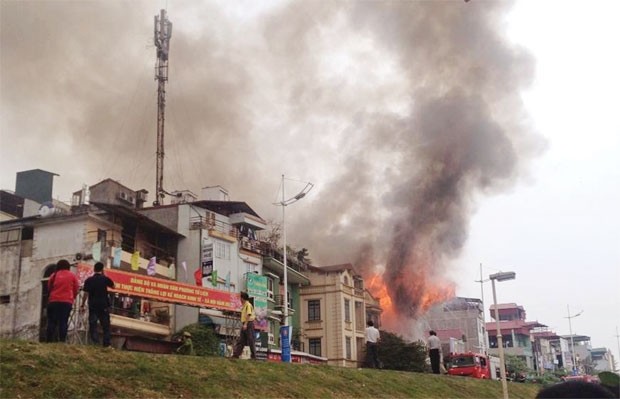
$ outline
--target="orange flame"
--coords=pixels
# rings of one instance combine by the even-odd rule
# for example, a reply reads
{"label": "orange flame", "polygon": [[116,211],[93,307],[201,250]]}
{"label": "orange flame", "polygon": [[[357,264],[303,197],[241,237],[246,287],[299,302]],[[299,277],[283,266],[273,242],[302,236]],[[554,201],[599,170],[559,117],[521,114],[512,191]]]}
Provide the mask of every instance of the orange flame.
{"label": "orange flame", "polygon": [[[406,287],[409,294],[414,298],[418,304],[417,312],[415,315],[409,314],[399,314],[398,308],[394,305],[390,290],[383,278],[383,274],[375,274],[366,279],[366,286],[371,294],[378,300],[383,312],[381,316],[382,324],[384,328],[400,334],[407,334],[402,330],[407,328],[406,323],[403,323],[403,317],[413,320],[415,316],[423,314],[433,305],[447,301],[455,296],[455,288],[454,283],[448,282],[430,282],[425,278],[413,278],[407,279]],[[402,280],[398,283],[402,284]]]}

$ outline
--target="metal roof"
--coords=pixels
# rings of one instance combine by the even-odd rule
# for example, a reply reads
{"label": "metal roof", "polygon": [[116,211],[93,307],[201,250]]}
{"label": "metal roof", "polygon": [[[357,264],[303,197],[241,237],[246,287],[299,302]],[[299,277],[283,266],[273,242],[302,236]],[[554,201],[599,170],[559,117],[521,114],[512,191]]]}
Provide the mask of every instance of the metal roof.
{"label": "metal roof", "polygon": [[204,200],[189,203],[192,205],[198,206],[222,215],[228,216],[232,214],[239,213],[246,213],[257,217],[262,219],[247,203],[240,201],[226,201]]}

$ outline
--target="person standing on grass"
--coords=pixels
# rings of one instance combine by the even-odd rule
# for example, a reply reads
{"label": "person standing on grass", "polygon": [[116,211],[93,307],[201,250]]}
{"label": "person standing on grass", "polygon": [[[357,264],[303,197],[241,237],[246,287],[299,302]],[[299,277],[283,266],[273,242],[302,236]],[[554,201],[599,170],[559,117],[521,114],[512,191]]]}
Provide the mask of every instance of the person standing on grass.
{"label": "person standing on grass", "polygon": [[240,296],[243,303],[241,310],[241,315],[240,317],[242,326],[239,338],[235,346],[232,358],[239,359],[245,345],[250,346],[251,359],[256,360],[254,324],[255,317],[253,305],[249,302],[249,295],[245,292],[241,292]]}
{"label": "person standing on grass", "polygon": [[114,282],[103,273],[104,266],[102,262],[97,262],[94,266],[94,273],[91,277],[87,278],[84,284],[84,293],[81,304],[81,311],[84,311],[86,301],[88,300],[89,316],[88,315],[89,325],[89,335],[92,343],[99,344],[99,338],[97,328],[98,320],[103,330],[103,347],[110,347],[111,343],[109,303],[108,288],[114,288]]}
{"label": "person standing on grass", "polygon": [[380,339],[380,333],[378,329],[374,327],[374,324],[372,320],[367,320],[367,327],[365,331],[366,341],[367,361],[371,368],[380,368],[380,363],[378,357],[378,343]]}
{"label": "person standing on grass", "polygon": [[191,337],[192,337],[190,332],[186,331],[184,331],[182,337],[182,344],[177,348],[176,352],[183,355],[187,355],[194,356],[195,352],[193,347],[193,343]]}
{"label": "person standing on grass", "polygon": [[429,355],[431,363],[432,372],[435,374],[440,374],[440,352],[441,344],[440,340],[437,336],[435,331],[431,330],[429,333],[430,335],[428,339],[428,343]]}
{"label": "person standing on grass", "polygon": [[63,259],[56,264],[56,270],[50,277],[48,281],[48,288],[49,296],[47,308],[47,321],[46,338],[47,342],[65,342],[67,334],[69,317],[72,309],[74,301],[79,291],[79,283],[77,277],[70,270],[70,264],[67,260]]}

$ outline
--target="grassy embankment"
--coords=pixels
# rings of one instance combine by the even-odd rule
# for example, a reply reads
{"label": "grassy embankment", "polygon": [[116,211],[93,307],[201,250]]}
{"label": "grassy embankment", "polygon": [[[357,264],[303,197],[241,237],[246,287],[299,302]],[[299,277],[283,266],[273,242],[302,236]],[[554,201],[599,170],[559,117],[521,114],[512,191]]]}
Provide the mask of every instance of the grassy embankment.
{"label": "grassy embankment", "polygon": [[[193,357],[170,355],[158,355],[105,349],[92,346],[36,343],[10,340],[0,340],[0,398],[225,398],[280,398],[284,397],[297,398],[502,398],[501,384],[497,381],[485,381],[466,378],[384,370],[348,369],[342,367],[255,362],[240,360],[234,361],[218,357]],[[510,398],[534,398],[540,387],[531,384],[509,383]]]}

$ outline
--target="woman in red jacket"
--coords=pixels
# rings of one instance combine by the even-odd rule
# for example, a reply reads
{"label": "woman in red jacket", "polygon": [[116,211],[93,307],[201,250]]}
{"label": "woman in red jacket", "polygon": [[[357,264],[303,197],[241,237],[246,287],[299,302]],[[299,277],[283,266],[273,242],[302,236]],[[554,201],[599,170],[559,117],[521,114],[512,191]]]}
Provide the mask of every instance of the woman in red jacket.
{"label": "woman in red jacket", "polygon": [[70,271],[70,264],[67,260],[63,259],[56,264],[56,272],[52,274],[48,281],[48,286],[49,298],[47,308],[47,328],[46,332],[47,338],[47,342],[54,342],[56,341],[65,342],[68,328],[68,321],[73,305],[74,300],[78,294],[79,284],[77,277]]}

